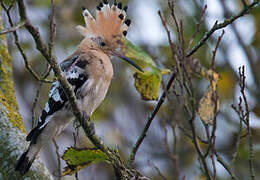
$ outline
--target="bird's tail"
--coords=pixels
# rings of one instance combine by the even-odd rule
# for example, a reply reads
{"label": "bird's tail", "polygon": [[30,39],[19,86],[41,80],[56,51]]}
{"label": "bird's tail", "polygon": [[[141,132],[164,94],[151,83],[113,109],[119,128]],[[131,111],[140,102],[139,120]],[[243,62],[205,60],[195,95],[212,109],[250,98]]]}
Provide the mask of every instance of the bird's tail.
{"label": "bird's tail", "polygon": [[30,145],[28,149],[21,155],[17,162],[15,166],[15,170],[19,172],[22,176],[26,173],[27,173],[36,157],[40,150],[40,146],[39,148],[36,144],[34,145]]}

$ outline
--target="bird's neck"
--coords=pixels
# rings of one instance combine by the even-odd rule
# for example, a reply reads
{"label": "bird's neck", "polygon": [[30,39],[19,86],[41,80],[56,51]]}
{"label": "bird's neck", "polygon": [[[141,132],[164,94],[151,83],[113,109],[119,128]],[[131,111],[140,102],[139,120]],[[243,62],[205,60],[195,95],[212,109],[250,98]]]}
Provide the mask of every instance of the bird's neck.
{"label": "bird's neck", "polygon": [[82,52],[86,52],[90,51],[90,50],[95,48],[93,41],[89,40],[91,39],[85,38],[81,41],[81,42],[79,46],[78,47],[78,51]]}

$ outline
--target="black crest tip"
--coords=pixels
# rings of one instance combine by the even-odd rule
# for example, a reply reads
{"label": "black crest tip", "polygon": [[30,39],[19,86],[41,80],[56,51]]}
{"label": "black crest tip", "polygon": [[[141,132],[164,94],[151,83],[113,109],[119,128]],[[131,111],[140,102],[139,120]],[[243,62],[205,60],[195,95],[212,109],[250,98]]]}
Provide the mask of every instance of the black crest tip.
{"label": "black crest tip", "polygon": [[103,7],[103,3],[102,2],[98,5],[101,9]]}
{"label": "black crest tip", "polygon": [[107,0],[103,0],[103,2],[106,6],[108,3],[108,1]]}
{"label": "black crest tip", "polygon": [[82,11],[86,10],[86,8],[87,7],[83,6],[81,7]]}
{"label": "black crest tip", "polygon": [[131,20],[129,19],[128,18],[125,22],[125,24],[129,27],[131,23]]}
{"label": "black crest tip", "polygon": [[128,6],[126,6],[122,9],[126,12],[127,12]]}
{"label": "black crest tip", "polygon": [[98,6],[96,7],[98,11],[101,11],[101,8]]}
{"label": "black crest tip", "polygon": [[121,9],[122,9],[122,3],[120,1],[117,5],[118,8]]}

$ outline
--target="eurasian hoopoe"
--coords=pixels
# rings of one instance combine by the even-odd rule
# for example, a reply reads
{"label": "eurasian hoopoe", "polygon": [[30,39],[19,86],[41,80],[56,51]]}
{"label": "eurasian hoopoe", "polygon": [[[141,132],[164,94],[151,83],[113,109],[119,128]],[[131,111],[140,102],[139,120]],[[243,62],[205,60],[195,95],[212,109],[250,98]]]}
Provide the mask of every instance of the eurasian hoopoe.
{"label": "eurasian hoopoe", "polygon": [[[127,6],[123,7],[121,2],[116,2],[110,7],[107,0],[105,0],[97,6],[96,15],[94,19],[87,9],[82,8],[86,27],[81,26],[77,26],[78,31],[85,37],[80,44],[74,53],[64,61],[60,63],[60,67],[69,82],[73,87],[77,98],[77,102],[84,115],[90,116],[103,100],[110,84],[111,79],[113,75],[113,68],[109,58],[112,56],[117,56],[128,62],[134,66],[139,70],[142,71],[135,63],[123,55],[122,48],[122,42],[126,35],[131,22],[126,16]],[[19,171],[22,176],[26,173],[35,159],[41,148],[51,141],[55,137],[61,133],[73,119],[73,115],[70,109],[68,100],[59,82],[54,82],[49,94],[49,99],[41,113],[37,126],[33,129],[31,131],[25,139],[30,142],[28,149],[24,152],[18,160],[14,170]]]}

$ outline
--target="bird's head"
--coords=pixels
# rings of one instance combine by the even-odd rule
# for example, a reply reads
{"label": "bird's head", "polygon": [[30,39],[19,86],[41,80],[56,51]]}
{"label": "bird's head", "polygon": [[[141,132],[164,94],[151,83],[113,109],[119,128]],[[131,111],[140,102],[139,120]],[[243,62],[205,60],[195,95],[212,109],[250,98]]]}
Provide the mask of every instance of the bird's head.
{"label": "bird's head", "polygon": [[121,58],[137,68],[138,70],[142,71],[142,69],[135,63],[124,55],[123,51],[122,51],[124,43],[123,42],[126,37],[128,28],[131,24],[131,20],[126,18],[127,6],[123,6],[121,2],[114,1],[113,5],[110,6],[107,0],[103,0],[96,8],[96,17],[94,18],[85,7],[82,7],[85,23],[85,27],[81,26],[77,26],[78,31],[83,35],[86,39],[91,41],[91,48],[96,49],[102,51],[108,55],[112,56],[116,56]]}

